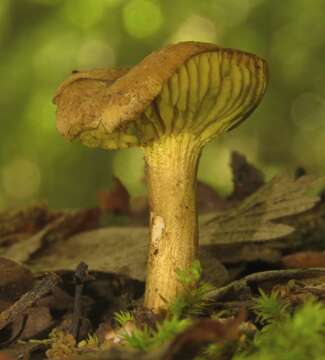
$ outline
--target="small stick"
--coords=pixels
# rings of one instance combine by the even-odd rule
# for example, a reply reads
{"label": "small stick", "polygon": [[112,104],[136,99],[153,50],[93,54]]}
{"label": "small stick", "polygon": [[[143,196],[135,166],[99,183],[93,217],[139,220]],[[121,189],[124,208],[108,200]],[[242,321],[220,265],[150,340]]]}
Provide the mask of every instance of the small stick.
{"label": "small stick", "polygon": [[80,325],[82,316],[82,294],[85,283],[93,278],[88,274],[88,265],[82,261],[77,267],[74,274],[75,289],[74,306],[72,322],[71,327],[71,333],[76,340],[78,341],[80,329]]}

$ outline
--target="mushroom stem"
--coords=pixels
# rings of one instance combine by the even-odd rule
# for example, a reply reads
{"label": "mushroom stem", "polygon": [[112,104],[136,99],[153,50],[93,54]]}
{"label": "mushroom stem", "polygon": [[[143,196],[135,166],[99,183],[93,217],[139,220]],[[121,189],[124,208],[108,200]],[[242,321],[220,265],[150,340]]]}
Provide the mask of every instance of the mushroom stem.
{"label": "mushroom stem", "polygon": [[150,207],[150,245],[147,269],[147,277],[144,306],[156,312],[166,308],[183,289],[177,278],[176,270],[190,267],[198,255],[198,230],[196,206],[196,180],[198,163],[201,151],[201,143],[192,135],[186,133],[179,135],[167,135],[150,145],[143,148],[145,157]]}

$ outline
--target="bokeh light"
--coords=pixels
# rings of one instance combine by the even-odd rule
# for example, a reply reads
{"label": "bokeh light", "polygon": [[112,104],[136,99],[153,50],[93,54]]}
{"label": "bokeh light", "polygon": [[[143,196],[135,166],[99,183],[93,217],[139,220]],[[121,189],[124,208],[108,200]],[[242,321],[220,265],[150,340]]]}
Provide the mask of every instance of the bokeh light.
{"label": "bokeh light", "polygon": [[279,71],[281,71],[281,75],[285,82],[291,81],[292,82],[305,75],[306,70],[311,70],[313,54],[311,49],[300,43],[299,38],[291,36],[291,31],[287,33],[288,28],[286,26],[275,31],[273,35],[271,47],[271,52],[272,56],[277,63]]}
{"label": "bokeh light", "polygon": [[35,51],[32,56],[34,70],[35,76],[42,78],[48,79],[53,77],[57,78],[59,72],[62,77],[74,70],[77,65],[78,51],[81,47],[83,42],[81,37],[73,30],[67,31],[56,31],[55,28],[50,30],[46,36],[38,41]]}
{"label": "bokeh light", "polygon": [[58,208],[91,206],[95,204],[97,190],[110,187],[113,174],[121,178],[133,196],[145,192],[144,175],[144,163],[141,152],[136,149],[109,152],[84,147],[79,144],[65,142],[55,130],[55,107],[51,101],[60,82],[74,70],[108,67],[131,66],[152,51],[170,42],[193,40],[213,42],[225,47],[233,47],[252,52],[264,57],[269,63],[270,83],[265,97],[256,112],[237,129],[207,145],[202,155],[198,177],[225,194],[231,190],[230,156],[232,149],[244,153],[249,160],[261,168],[269,177],[284,170],[293,170],[297,166],[303,166],[311,172],[325,173],[325,71],[325,23],[323,19],[325,12],[325,0],[286,0],[201,0],[24,0],[0,0],[0,106],[1,110],[0,133],[0,207],[41,197],[49,200],[50,205]]}
{"label": "bokeh light", "polygon": [[79,49],[77,56],[77,65],[78,69],[87,69],[103,67],[114,67],[116,60],[116,52],[114,48],[110,45],[108,41],[103,39],[95,38],[85,39],[85,40]]}
{"label": "bokeh light", "polygon": [[211,20],[205,17],[200,16],[196,15],[191,15],[182,23],[176,31],[171,37],[168,42],[175,43],[181,41],[190,41],[215,42],[219,43],[221,39],[221,28],[217,29],[216,24]]}
{"label": "bokeh light", "polygon": [[131,0],[126,3],[123,9],[123,18],[125,27],[128,33],[132,36],[136,38],[142,39],[153,35],[159,30],[163,23],[164,19],[160,6],[158,1],[144,0]]}

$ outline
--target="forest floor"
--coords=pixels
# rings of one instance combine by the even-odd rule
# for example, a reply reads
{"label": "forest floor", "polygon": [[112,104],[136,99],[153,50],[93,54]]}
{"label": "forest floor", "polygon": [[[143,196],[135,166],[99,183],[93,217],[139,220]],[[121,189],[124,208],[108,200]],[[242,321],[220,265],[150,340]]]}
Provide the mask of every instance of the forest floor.
{"label": "forest floor", "polygon": [[53,211],[44,203],[32,204],[22,208],[0,211],[0,349],[0,360],[29,359],[63,360],[67,359],[94,360],[142,359],[147,360],[228,360],[280,360],[325,359],[325,211],[324,180],[305,173],[300,167],[293,176],[280,175],[265,183],[263,174],[238,153],[233,153],[231,163],[233,175],[233,193],[224,199],[208,186],[199,182],[197,191],[200,231],[200,259],[189,269],[179,272],[178,277],[185,291],[168,309],[167,313],[156,315],[142,307],[145,282],[148,241],[148,206],[146,197],[131,199],[122,183],[117,178],[113,189],[98,193],[98,207],[68,211]]}

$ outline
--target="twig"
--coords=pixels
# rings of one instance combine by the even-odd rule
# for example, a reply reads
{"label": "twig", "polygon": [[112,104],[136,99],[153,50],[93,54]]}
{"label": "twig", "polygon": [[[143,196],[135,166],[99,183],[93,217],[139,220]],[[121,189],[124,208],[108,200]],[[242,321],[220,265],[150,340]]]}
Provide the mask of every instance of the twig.
{"label": "twig", "polygon": [[37,282],[33,289],[25,293],[23,296],[7,309],[0,313],[0,330],[1,330],[10,323],[14,321],[17,317],[25,312],[29,308],[34,305],[34,303],[45,295],[50,291],[58,284],[60,277],[54,273],[47,273],[41,280]]}
{"label": "twig", "polygon": [[76,340],[78,341],[80,329],[80,325],[82,316],[82,294],[85,283],[93,279],[88,273],[88,265],[82,261],[77,267],[74,276],[74,280],[76,285],[75,289],[74,308],[71,329],[71,333]]}

